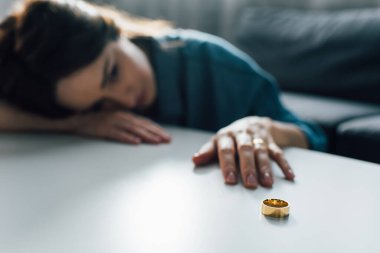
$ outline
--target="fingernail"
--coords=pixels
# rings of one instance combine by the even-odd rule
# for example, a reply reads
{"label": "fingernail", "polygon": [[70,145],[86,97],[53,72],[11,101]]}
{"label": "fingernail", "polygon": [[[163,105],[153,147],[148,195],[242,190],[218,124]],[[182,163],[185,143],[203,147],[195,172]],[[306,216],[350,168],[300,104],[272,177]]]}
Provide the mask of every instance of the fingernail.
{"label": "fingernail", "polygon": [[293,179],[295,176],[294,172],[290,169],[288,170],[289,174],[289,176],[290,174]]}
{"label": "fingernail", "polygon": [[159,138],[164,141],[169,141],[170,139],[171,138],[167,135],[163,135]]}
{"label": "fingernail", "polygon": [[234,172],[229,172],[227,176],[226,181],[227,183],[232,184],[236,183],[236,176]]}
{"label": "fingernail", "polygon": [[195,154],[194,152],[193,157],[197,157],[201,154],[198,152],[196,153]]}
{"label": "fingernail", "polygon": [[167,138],[161,138],[162,141],[166,143],[170,143],[171,141],[171,137]]}
{"label": "fingernail", "polygon": [[253,174],[249,174],[247,177],[247,186],[252,187],[256,187],[257,185],[257,181],[254,175]]}
{"label": "fingernail", "polygon": [[265,186],[271,187],[272,185],[272,180],[271,176],[269,172],[265,172],[263,176],[263,179]]}

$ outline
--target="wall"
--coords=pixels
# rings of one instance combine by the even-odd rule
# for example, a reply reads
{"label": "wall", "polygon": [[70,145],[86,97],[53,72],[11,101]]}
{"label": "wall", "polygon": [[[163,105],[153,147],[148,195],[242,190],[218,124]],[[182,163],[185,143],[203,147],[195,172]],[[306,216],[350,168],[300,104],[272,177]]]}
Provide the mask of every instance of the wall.
{"label": "wall", "polygon": [[[247,5],[264,6],[289,7],[307,9],[329,9],[352,8],[380,6],[380,0],[89,0],[95,2],[112,4],[124,9],[131,13],[152,18],[161,18],[170,20],[174,22],[176,26],[180,27],[197,29],[219,35],[227,39],[232,40],[233,26],[240,11]],[[9,8],[15,1],[9,0],[0,0],[0,17],[4,16],[7,12]]]}

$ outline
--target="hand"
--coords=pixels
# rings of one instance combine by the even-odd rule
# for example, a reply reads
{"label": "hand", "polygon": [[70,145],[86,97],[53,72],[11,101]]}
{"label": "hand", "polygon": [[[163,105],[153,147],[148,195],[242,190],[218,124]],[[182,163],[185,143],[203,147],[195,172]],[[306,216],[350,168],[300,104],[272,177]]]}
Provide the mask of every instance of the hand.
{"label": "hand", "polygon": [[[198,153],[194,154],[193,161],[196,166],[206,164],[217,158],[224,177],[225,183],[230,184],[236,184],[238,181],[238,166],[240,166],[240,172],[244,186],[248,188],[257,188],[259,183],[265,187],[271,187],[273,184],[273,175],[270,160],[274,160],[279,166],[288,180],[293,180],[295,176],[284,156],[283,152],[277,143],[281,141],[285,143],[283,135],[290,131],[281,131],[287,128],[282,125],[278,128],[275,124],[283,124],[267,118],[257,117],[247,117],[236,121],[230,125],[220,130],[205,144],[201,148]],[[236,152],[239,163],[236,162]],[[278,139],[276,143],[274,136]]]}
{"label": "hand", "polygon": [[130,144],[138,144],[142,142],[156,144],[170,142],[171,138],[159,125],[148,119],[129,112],[118,110],[120,111],[103,111],[95,113],[90,113],[74,116],[74,132],[78,134],[88,136],[113,140]]}

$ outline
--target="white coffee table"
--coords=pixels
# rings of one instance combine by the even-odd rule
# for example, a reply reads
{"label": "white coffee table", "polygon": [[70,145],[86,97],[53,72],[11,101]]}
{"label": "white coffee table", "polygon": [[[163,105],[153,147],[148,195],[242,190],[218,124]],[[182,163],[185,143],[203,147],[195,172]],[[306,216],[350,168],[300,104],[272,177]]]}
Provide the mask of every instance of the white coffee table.
{"label": "white coffee table", "polygon": [[[208,252],[274,252],[278,253],[347,252],[380,252],[379,236],[380,218],[380,165],[299,149],[287,149],[286,154],[297,176],[295,183],[285,181],[276,166],[275,171],[276,177],[273,189],[248,190],[239,185],[231,187],[223,184],[222,177],[217,165],[194,169],[190,158],[194,151],[209,138],[210,134],[189,130],[169,128],[175,140],[169,145],[152,146],[144,145],[136,147],[115,143],[67,136],[47,135],[0,135],[0,253],[104,253],[175,252],[181,253]],[[262,200],[273,197],[287,200],[291,205],[289,218],[284,220],[268,219],[261,215],[260,210]]]}

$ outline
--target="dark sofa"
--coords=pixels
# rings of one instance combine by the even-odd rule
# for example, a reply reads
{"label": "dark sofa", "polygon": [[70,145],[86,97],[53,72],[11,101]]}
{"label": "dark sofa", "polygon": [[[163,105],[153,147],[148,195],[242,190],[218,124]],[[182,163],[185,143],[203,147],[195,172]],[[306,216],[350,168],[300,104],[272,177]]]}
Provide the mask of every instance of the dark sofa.
{"label": "dark sofa", "polygon": [[380,8],[331,11],[310,11],[281,8],[255,7],[243,9],[237,24],[236,41],[239,46],[250,55],[264,68],[276,77],[283,92],[283,101],[288,107],[302,117],[320,124],[325,130],[329,138],[329,152],[340,155],[380,163]]}

